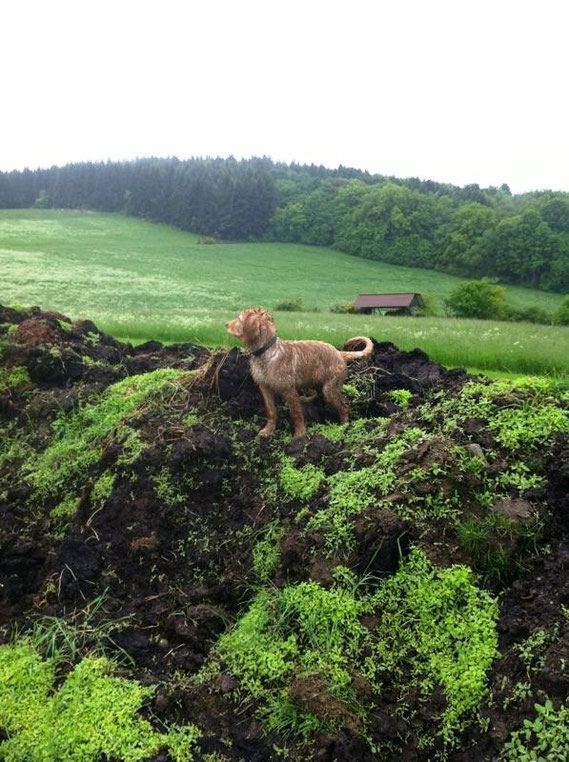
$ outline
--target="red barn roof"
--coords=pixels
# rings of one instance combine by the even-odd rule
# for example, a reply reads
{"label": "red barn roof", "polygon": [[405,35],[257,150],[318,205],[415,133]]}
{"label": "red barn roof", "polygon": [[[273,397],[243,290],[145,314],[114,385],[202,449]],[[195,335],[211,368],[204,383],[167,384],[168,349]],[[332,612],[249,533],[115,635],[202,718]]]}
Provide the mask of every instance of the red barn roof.
{"label": "red barn roof", "polygon": [[416,293],[388,293],[386,294],[360,294],[355,303],[355,307],[359,309],[364,308],[403,308],[412,306],[413,302],[422,304],[422,299],[420,294]]}

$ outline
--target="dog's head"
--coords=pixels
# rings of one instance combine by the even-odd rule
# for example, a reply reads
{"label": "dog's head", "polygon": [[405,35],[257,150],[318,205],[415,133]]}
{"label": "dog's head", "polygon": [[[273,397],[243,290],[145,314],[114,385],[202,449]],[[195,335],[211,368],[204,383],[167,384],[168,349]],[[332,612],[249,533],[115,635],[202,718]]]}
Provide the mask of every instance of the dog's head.
{"label": "dog's head", "polygon": [[270,339],[275,335],[275,325],[272,317],[263,307],[256,307],[243,310],[236,319],[226,323],[226,328],[229,333],[234,336],[240,338],[244,345],[250,347],[260,346]]}

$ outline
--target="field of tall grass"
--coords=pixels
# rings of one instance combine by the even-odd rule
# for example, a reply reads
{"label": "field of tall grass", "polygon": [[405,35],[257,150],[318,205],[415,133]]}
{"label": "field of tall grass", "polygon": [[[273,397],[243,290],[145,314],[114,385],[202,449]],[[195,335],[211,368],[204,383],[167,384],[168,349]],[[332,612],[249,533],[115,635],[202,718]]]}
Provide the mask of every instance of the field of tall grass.
{"label": "field of tall grass", "polygon": [[[394,343],[404,349],[421,348],[442,364],[508,372],[569,375],[569,329],[528,324],[457,320],[442,318],[404,318],[333,314],[328,311],[332,304],[350,302],[361,292],[415,291],[432,295],[439,306],[460,279],[433,271],[400,267],[364,260],[325,248],[276,243],[200,244],[197,237],[170,227],[125,217],[80,211],[34,210],[1,210],[0,215],[0,303],[32,305],[94,320],[102,329],[118,337],[139,341],[152,338],[164,341],[196,341],[211,345],[232,343],[223,326],[241,307],[261,304],[271,309],[284,300],[301,299],[307,311],[275,313],[279,332],[284,338],[316,338],[340,345],[350,336],[365,334]],[[509,302],[518,306],[538,305],[549,310],[557,309],[561,296],[528,289],[506,287]]]}
{"label": "field of tall grass", "polygon": [[[509,323],[494,321],[462,320],[445,318],[419,318],[307,313],[273,312],[279,335],[288,339],[317,339],[341,346],[348,337],[359,335],[369,335],[380,341],[390,341],[405,350],[420,348],[438,362],[447,366],[532,374],[569,375],[569,329],[523,323]],[[199,311],[186,321],[182,316],[174,317],[170,323],[160,322],[141,325],[133,321],[112,321],[100,323],[111,334],[136,342],[152,337],[165,341],[197,341],[210,346],[239,344],[236,340],[226,334],[224,326],[237,313],[226,311]]]}

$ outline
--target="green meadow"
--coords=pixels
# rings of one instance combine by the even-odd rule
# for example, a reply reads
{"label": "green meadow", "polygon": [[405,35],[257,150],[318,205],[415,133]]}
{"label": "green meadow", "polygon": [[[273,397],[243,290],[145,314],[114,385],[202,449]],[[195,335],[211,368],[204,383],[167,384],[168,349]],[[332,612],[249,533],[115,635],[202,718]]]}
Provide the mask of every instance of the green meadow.
{"label": "green meadow", "polygon": [[[122,216],[81,211],[37,210],[1,210],[0,215],[0,303],[34,305],[61,311],[73,318],[88,318],[115,336],[132,340],[195,341],[210,345],[231,343],[223,324],[243,307],[259,304],[271,309],[284,300],[301,299],[306,312],[276,313],[279,334],[286,338],[318,338],[339,345],[350,336],[366,334],[395,343],[403,349],[421,348],[442,364],[514,373],[569,374],[569,329],[529,324],[455,320],[442,317],[410,318],[333,314],[328,311],[332,304],[352,302],[360,292],[416,291],[433,296],[442,316],[444,300],[461,278],[422,269],[400,267],[353,257],[330,249],[283,243],[200,243],[197,236],[166,226]],[[553,312],[560,303],[561,295],[507,286],[507,298],[513,306],[538,305]]]}

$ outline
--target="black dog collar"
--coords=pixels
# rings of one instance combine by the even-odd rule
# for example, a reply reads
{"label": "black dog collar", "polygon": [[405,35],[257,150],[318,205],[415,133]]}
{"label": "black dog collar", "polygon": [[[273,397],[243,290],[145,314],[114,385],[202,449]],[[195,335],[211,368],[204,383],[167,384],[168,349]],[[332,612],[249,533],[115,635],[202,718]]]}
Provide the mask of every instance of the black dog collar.
{"label": "black dog collar", "polygon": [[250,355],[257,357],[261,355],[265,352],[275,344],[277,340],[277,336],[275,335],[261,347],[258,349],[250,352]]}

